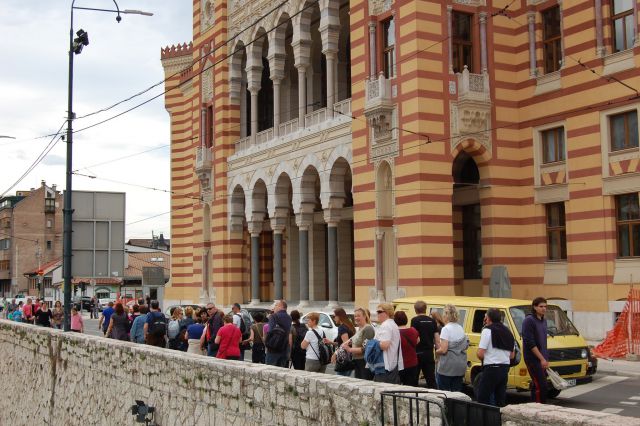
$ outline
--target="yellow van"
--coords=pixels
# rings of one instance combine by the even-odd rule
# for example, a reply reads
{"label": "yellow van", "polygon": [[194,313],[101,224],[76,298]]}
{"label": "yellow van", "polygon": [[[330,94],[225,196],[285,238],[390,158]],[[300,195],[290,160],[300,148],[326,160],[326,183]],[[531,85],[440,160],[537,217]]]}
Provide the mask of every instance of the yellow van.
{"label": "yellow van", "polygon": [[[504,323],[513,333],[518,344],[522,347],[521,327],[525,316],[532,311],[531,301],[526,300],[499,298],[448,296],[424,296],[397,299],[393,301],[395,309],[406,313],[410,321],[415,316],[414,303],[419,300],[426,302],[428,315],[437,310],[441,315],[446,304],[454,304],[459,312],[460,322],[469,338],[470,346],[468,350],[468,366],[464,380],[466,384],[473,385],[480,371],[481,364],[476,355],[486,311],[490,308],[497,308],[502,312]],[[547,347],[548,345],[550,366],[572,385],[588,382],[592,379],[587,376],[587,370],[589,349],[584,339],[559,306],[549,303],[546,316],[548,330]],[[523,357],[520,363],[510,369],[508,387],[522,391],[529,390],[530,379]],[[560,392],[549,385],[549,397],[556,397]]]}

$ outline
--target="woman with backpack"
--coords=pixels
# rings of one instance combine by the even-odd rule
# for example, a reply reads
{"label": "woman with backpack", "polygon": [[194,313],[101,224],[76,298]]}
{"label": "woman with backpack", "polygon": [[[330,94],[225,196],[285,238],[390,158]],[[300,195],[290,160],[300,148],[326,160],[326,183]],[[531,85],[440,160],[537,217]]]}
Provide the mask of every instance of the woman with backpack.
{"label": "woman with backpack", "polygon": [[179,350],[180,340],[179,338],[180,334],[180,323],[183,318],[183,312],[181,307],[175,307],[171,315],[171,319],[168,325],[167,336],[169,340],[168,343],[169,349]]}
{"label": "woman with backpack", "polygon": [[319,313],[313,312],[306,316],[309,330],[301,343],[301,348],[306,350],[305,371],[324,373],[326,372],[326,364],[321,363],[320,347],[326,339],[323,331],[318,329]]}
{"label": "woman with backpack", "polygon": [[254,316],[255,322],[251,327],[249,341],[251,342],[252,354],[252,362],[265,364],[265,354],[264,335],[263,331],[265,315],[259,312]]}
{"label": "woman with backpack", "polygon": [[[351,337],[355,334],[355,327],[347,315],[343,308],[336,308],[334,311],[335,324],[338,325],[338,334],[333,344],[338,348],[344,343],[348,342]],[[336,364],[335,373],[339,375],[348,377],[352,374],[354,367],[353,363],[342,364],[337,362],[335,354],[332,358],[332,362]]]}
{"label": "woman with backpack", "polygon": [[129,341],[129,336],[130,324],[128,316],[125,312],[122,303],[116,303],[114,307],[114,312],[111,316],[109,324],[107,330],[106,336],[114,339],[119,340]]}
{"label": "woman with backpack", "polygon": [[306,325],[300,322],[301,314],[298,310],[293,310],[290,315],[292,319],[291,334],[291,348],[292,348],[290,357],[293,368],[297,370],[305,370],[306,350],[302,349],[301,344],[305,337],[308,331],[308,329]]}

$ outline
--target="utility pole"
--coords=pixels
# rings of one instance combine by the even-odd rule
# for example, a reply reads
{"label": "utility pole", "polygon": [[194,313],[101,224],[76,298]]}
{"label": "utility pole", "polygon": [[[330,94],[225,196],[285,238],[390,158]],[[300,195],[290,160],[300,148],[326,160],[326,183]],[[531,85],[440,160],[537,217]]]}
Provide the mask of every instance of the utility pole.
{"label": "utility pole", "polygon": [[37,279],[39,296],[41,300],[44,300],[44,291],[42,274],[41,269],[41,248],[39,242],[39,240],[37,240],[36,255],[38,263],[38,268],[37,273],[38,277]]}

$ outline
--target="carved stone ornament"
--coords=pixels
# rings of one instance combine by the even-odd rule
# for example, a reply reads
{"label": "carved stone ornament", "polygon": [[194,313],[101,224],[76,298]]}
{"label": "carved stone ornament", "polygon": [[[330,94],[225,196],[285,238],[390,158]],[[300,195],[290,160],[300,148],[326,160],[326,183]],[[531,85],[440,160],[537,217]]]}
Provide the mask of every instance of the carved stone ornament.
{"label": "carved stone ornament", "polygon": [[209,65],[204,65],[209,67],[209,69],[202,73],[201,83],[202,87],[202,95],[203,101],[207,102],[213,98],[213,67]]}
{"label": "carved stone ornament", "polygon": [[380,144],[385,142],[391,139],[392,135],[391,114],[386,111],[379,110],[375,113],[368,114],[368,120],[372,130],[373,144]]}
{"label": "carved stone ornament", "polygon": [[[252,25],[255,21],[256,17],[265,15],[268,11],[274,9],[282,2],[278,0],[229,0],[229,10],[228,17],[229,24],[228,37],[230,38],[236,36],[244,28]],[[265,27],[272,28],[275,24],[268,23]],[[278,14],[270,14],[275,16]]]}
{"label": "carved stone ornament", "polygon": [[491,103],[467,100],[451,104],[451,135],[452,133],[451,146],[452,151],[460,142],[472,137],[479,142],[486,148],[489,153],[492,152],[491,147]]}
{"label": "carved stone ornament", "polygon": [[370,15],[378,15],[386,12],[390,10],[393,3],[392,0],[369,0],[369,11]]}
{"label": "carved stone ornament", "polygon": [[453,0],[454,5],[455,4],[459,4],[471,6],[486,6],[486,0]]}
{"label": "carved stone ornament", "polygon": [[204,32],[213,26],[215,22],[215,16],[214,12],[215,6],[213,0],[201,0],[201,32]]}

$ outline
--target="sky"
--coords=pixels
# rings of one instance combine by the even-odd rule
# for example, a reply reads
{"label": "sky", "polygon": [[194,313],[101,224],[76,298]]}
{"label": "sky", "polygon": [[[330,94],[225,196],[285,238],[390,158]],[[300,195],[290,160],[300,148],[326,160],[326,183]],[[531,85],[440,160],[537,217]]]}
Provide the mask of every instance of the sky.
{"label": "sky", "polygon": [[[27,170],[53,139],[40,136],[56,133],[67,119],[68,55],[71,0],[3,0],[0,10],[0,40],[3,59],[0,69],[0,135],[10,136],[16,139],[0,138],[0,194],[5,193]],[[84,118],[79,117],[110,106],[162,81],[164,77],[160,56],[160,47],[191,41],[192,35],[192,0],[116,0],[121,10],[134,9],[154,13],[152,17],[126,14],[118,24],[115,13],[74,10],[74,32],[81,28],[89,34],[89,44],[74,59],[74,108],[77,118],[73,126],[77,130],[114,116],[164,91],[163,84],[140,96],[108,111]],[[170,162],[169,151],[170,137],[169,116],[165,109],[163,95],[151,102],[108,122],[74,134],[73,145],[73,170],[96,178],[74,175],[73,190],[88,190],[126,192],[126,238],[151,238],[152,232],[170,236]],[[65,187],[66,144],[60,140],[36,167],[5,195],[13,195],[16,191],[39,187],[42,180],[62,191]],[[108,9],[115,9],[113,0],[76,0],[75,6]],[[156,191],[139,186],[160,189]]]}

